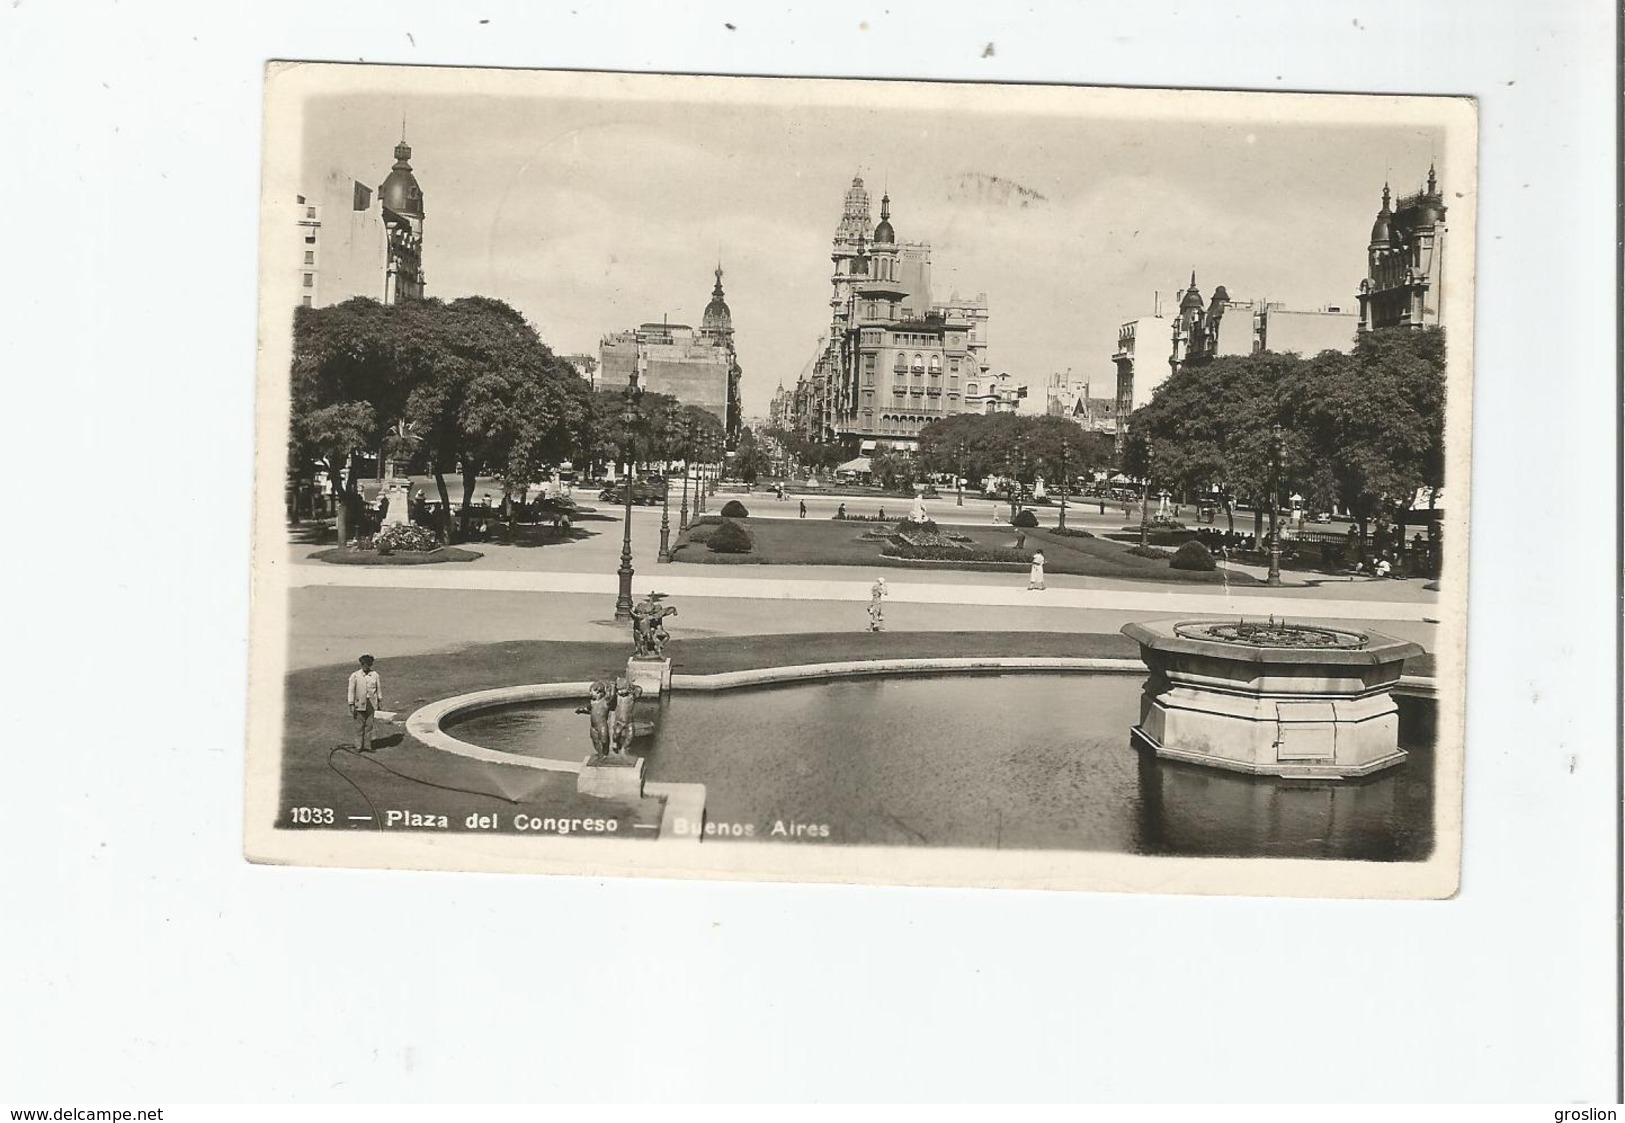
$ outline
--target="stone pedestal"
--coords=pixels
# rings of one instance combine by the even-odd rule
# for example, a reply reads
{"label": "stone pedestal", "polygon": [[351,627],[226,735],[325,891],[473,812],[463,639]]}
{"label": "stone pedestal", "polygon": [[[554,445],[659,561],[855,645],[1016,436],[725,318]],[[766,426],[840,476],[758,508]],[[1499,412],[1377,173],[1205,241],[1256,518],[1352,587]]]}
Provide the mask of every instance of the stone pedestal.
{"label": "stone pedestal", "polygon": [[595,755],[587,757],[577,779],[577,794],[609,799],[635,800],[643,797],[644,762],[641,758],[612,756],[601,759]]}
{"label": "stone pedestal", "polygon": [[1340,779],[1365,775],[1403,761],[1406,755],[1398,746],[1398,714],[1391,693],[1407,657],[1421,653],[1421,646],[1371,632],[1352,633],[1322,628],[1342,646],[1320,648],[1258,645],[1202,639],[1202,631],[1210,622],[1126,624],[1122,631],[1140,642],[1142,657],[1151,671],[1142,699],[1140,724],[1133,730],[1135,738],[1162,757],[1252,774],[1297,778]]}
{"label": "stone pedestal", "polygon": [[634,685],[642,688],[643,696],[647,698],[658,698],[671,689],[671,660],[667,658],[658,659],[631,657],[627,664],[627,679]]}
{"label": "stone pedestal", "polygon": [[410,522],[410,492],[406,483],[397,479],[389,481],[382,495],[389,501],[383,521],[384,526],[404,525]]}

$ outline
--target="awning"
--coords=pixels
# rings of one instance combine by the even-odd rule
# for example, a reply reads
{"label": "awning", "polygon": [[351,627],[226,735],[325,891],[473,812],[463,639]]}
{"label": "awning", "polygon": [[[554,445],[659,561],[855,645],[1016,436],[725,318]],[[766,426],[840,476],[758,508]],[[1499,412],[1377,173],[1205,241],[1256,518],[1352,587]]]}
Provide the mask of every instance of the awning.
{"label": "awning", "polygon": [[861,456],[841,464],[834,470],[838,473],[867,473],[871,471],[872,464],[870,458]]}
{"label": "awning", "polygon": [[877,448],[877,442],[873,440],[865,440],[860,442],[859,451],[864,454],[871,453]]}

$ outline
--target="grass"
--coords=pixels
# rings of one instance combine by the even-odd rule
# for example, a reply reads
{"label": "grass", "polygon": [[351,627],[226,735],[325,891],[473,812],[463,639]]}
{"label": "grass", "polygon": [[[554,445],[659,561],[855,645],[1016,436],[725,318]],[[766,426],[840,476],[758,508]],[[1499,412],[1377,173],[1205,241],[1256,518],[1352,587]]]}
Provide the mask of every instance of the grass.
{"label": "grass", "polygon": [[[933,563],[882,557],[883,541],[863,537],[875,524],[850,521],[765,519],[745,521],[755,540],[755,548],[750,554],[715,554],[700,544],[705,534],[684,533],[672,551],[674,561],[716,565],[818,565],[891,566],[928,570]],[[1257,585],[1258,579],[1239,571],[1196,572],[1171,569],[1166,560],[1146,559],[1129,554],[1127,546],[1101,538],[1056,534],[1049,528],[1027,529],[1025,550],[1043,549],[1047,573],[1106,577],[1185,584]],[[1017,531],[1005,526],[990,528],[954,526],[952,531],[970,536],[969,547],[987,550],[1008,549],[1014,545]],[[1008,563],[944,563],[942,568],[1006,571]]]}
{"label": "grass", "polygon": [[385,555],[372,550],[334,547],[312,553],[309,558],[332,564],[347,565],[406,566],[473,561],[483,556],[481,552],[455,547],[442,547],[430,552],[400,551]]}

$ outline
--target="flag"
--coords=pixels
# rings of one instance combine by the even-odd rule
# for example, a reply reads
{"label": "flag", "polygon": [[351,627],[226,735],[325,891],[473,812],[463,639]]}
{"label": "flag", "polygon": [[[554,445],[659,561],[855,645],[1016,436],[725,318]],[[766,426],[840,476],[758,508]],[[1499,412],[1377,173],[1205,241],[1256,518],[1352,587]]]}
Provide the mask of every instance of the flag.
{"label": "flag", "polygon": [[370,208],[372,190],[358,181],[353,181],[353,211],[364,211]]}

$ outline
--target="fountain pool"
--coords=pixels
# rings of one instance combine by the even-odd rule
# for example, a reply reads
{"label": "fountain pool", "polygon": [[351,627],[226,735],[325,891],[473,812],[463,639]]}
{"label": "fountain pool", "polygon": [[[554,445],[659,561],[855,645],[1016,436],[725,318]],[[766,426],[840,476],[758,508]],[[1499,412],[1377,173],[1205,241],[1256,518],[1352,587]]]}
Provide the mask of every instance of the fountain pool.
{"label": "fountain pool", "polygon": [[[706,819],[719,829],[706,844],[740,838],[799,837],[811,843],[1060,849],[1125,853],[1411,861],[1426,858],[1433,846],[1432,703],[1401,697],[1399,741],[1411,754],[1403,765],[1371,777],[1337,783],[1241,775],[1157,757],[1132,745],[1130,731],[1139,718],[1143,675],[1014,673],[843,679],[706,692],[680,690],[660,701],[655,734],[634,744],[652,781],[697,782],[706,785]],[[585,750],[587,730],[572,701],[525,703],[478,711],[444,725],[458,739],[501,751],[579,762]],[[794,833],[795,825],[827,828],[827,833]]]}

